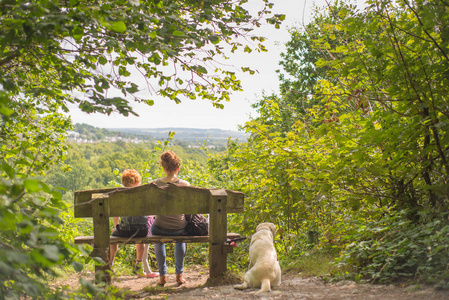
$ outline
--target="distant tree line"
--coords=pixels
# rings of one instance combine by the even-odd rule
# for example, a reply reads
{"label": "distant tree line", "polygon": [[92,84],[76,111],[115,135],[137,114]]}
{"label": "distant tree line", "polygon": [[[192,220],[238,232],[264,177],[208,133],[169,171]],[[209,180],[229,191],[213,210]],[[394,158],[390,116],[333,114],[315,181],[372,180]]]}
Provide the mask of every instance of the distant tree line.
{"label": "distant tree line", "polygon": [[79,133],[81,138],[94,141],[101,141],[108,137],[119,137],[131,139],[133,138],[146,141],[155,140],[151,136],[143,134],[130,133],[118,131],[109,130],[104,128],[100,128],[83,123],[76,123],[73,128],[72,131]]}

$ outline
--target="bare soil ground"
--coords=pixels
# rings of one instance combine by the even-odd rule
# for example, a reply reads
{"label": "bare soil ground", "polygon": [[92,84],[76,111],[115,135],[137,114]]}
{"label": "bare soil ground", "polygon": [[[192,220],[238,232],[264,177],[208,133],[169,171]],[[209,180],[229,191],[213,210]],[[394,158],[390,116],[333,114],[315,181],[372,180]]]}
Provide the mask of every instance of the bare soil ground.
{"label": "bare soil ground", "polygon": [[[233,284],[240,283],[240,278],[227,278],[221,283],[216,282],[212,285],[208,281],[208,270],[203,266],[189,266],[185,268],[184,276],[187,282],[179,287],[176,283],[174,274],[168,274],[168,283],[163,287],[157,286],[158,278],[150,279],[133,276],[115,276],[112,281],[112,285],[122,290],[121,296],[125,299],[251,299],[331,299],[367,299],[416,300],[420,299],[433,300],[449,299],[449,290],[437,290],[432,287],[415,285],[409,286],[385,285],[357,284],[351,281],[343,281],[336,283],[326,283],[315,277],[304,278],[297,274],[283,274],[281,286],[273,288],[271,292],[254,295],[258,289],[249,289],[242,291],[233,288]],[[78,281],[79,275],[74,274],[58,284],[68,285],[75,290],[79,285]]]}

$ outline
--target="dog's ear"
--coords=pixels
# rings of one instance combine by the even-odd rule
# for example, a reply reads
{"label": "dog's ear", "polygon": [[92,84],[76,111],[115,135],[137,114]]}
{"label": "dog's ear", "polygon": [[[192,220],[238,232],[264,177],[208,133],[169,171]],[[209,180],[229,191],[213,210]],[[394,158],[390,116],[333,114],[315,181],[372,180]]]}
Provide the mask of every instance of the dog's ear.
{"label": "dog's ear", "polygon": [[274,224],[273,223],[269,223],[269,227],[272,232],[273,236],[273,241],[276,234],[276,229]]}

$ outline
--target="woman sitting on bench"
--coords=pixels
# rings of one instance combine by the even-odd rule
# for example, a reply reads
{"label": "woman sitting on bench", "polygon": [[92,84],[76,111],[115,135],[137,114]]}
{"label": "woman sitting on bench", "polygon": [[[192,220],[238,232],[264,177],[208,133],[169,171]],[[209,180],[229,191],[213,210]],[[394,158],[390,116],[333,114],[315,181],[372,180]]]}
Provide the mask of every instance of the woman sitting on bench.
{"label": "woman sitting on bench", "polygon": [[[150,229],[152,235],[178,236],[183,234],[186,224],[184,213],[177,215],[156,215],[155,220]],[[157,179],[153,182],[157,185],[162,187],[167,185],[168,182],[189,186],[190,184],[186,181],[177,178],[177,174],[180,169],[180,161],[177,155],[171,151],[166,151],[162,153],[160,163],[162,166],[166,175],[165,177]],[[158,265],[160,278],[158,284],[163,287],[167,281],[166,276],[167,272],[165,243],[155,243],[155,253]],[[175,262],[176,282],[180,285],[186,282],[185,281],[182,276],[186,251],[186,247],[185,243],[175,243]]]}

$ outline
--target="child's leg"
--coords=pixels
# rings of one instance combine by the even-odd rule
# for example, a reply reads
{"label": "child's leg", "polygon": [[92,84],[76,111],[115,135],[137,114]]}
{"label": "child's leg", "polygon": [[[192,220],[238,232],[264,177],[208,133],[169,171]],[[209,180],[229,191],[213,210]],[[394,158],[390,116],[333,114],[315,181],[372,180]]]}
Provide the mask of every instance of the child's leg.
{"label": "child's leg", "polygon": [[142,261],[144,249],[144,244],[136,244],[136,263],[134,267],[134,273],[137,274],[138,277],[144,277],[145,275],[144,271],[142,267]]}
{"label": "child's leg", "polygon": [[111,244],[110,247],[110,259],[109,263],[112,267],[114,260],[114,259],[118,250],[118,244]]}
{"label": "child's leg", "polygon": [[151,272],[151,270],[148,263],[148,254],[149,244],[144,244],[143,255],[142,257],[143,267],[146,274],[150,274]]}
{"label": "child's leg", "polygon": [[144,252],[144,244],[136,244],[136,260],[138,261],[142,261],[143,256]]}

